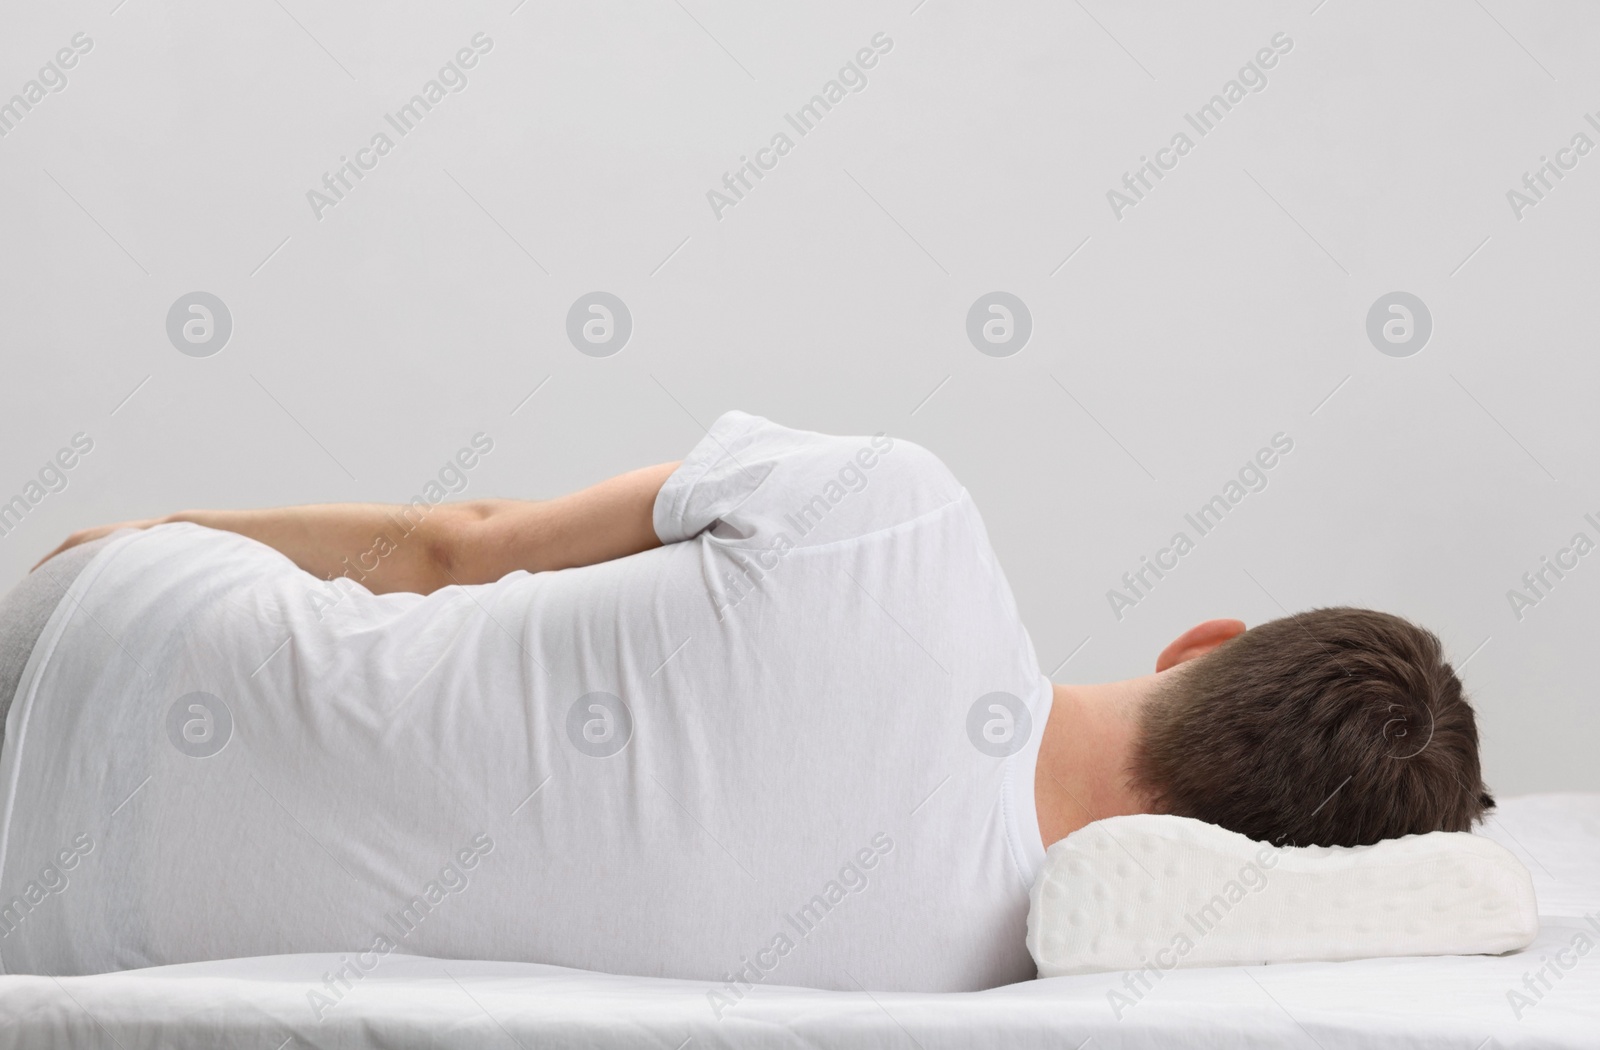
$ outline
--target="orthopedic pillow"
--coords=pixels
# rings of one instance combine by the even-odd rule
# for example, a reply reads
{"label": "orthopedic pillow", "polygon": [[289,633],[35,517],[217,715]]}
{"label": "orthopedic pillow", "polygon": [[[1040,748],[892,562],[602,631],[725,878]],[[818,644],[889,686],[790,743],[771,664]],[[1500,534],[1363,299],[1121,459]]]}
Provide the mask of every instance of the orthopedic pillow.
{"label": "orthopedic pillow", "polygon": [[1031,893],[1027,944],[1042,977],[1095,972],[1399,956],[1502,953],[1528,946],[1539,931],[1531,874],[1509,851],[1484,836],[1436,831],[1357,847],[1278,848],[1199,820],[1165,815],[1135,815],[1096,821],[1051,846]]}

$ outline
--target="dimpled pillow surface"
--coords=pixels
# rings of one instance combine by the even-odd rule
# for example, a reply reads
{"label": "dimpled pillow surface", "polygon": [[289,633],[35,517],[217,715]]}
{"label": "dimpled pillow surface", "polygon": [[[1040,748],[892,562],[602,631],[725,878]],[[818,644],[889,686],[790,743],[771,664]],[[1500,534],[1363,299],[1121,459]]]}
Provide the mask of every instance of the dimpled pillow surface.
{"label": "dimpled pillow surface", "polygon": [[1489,839],[1466,833],[1433,832],[1357,847],[1275,847],[1196,819],[1138,814],[1097,821],[1052,845],[1031,893],[1027,943],[1041,977],[1108,971],[1450,954],[1498,954],[1528,946],[1539,931],[1531,874],[1509,851]]}

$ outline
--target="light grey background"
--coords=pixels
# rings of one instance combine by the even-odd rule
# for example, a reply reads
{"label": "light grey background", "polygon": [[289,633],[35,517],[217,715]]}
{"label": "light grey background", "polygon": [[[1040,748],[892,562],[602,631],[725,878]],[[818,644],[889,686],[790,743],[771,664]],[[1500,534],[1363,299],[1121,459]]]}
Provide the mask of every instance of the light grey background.
{"label": "light grey background", "polygon": [[[1600,600],[1600,552],[1589,556],[1519,621],[1506,594],[1600,512],[1593,409],[1600,380],[1593,318],[1600,155],[1586,158],[1519,220],[1506,193],[1574,136],[1600,108],[1600,12],[1581,3],[1004,3],[548,3],[78,2],[7,5],[0,26],[0,100],[15,92],[79,30],[95,42],[68,78],[0,140],[0,310],[4,311],[0,500],[11,498],[79,430],[95,448],[0,544],[4,586],[75,527],[194,508],[410,498],[478,430],[496,441],[463,495],[546,497],[685,452],[719,413],[734,406],[807,430],[901,435],[937,451],[976,496],[1047,671],[1063,681],[1142,674],[1169,639],[1203,617],[1261,620],[1313,606],[1351,602],[1404,613],[1440,632],[1481,710],[1488,780],[1499,793],[1600,786],[1591,656]],[[1106,595],[1279,430],[1295,451],[1120,622]],[[469,77],[319,222],[305,195],[479,31],[494,42]],[[894,41],[875,69],[739,203],[716,218],[706,193],[776,131],[879,31]],[[1434,316],[1427,348],[1405,359],[1382,355],[1365,336],[1367,308],[1396,289],[1419,295]],[[234,317],[230,343],[211,358],[179,354],[165,334],[168,307],[195,289],[219,295]],[[622,297],[635,329],[620,354],[591,358],[566,340],[567,308],[594,289]],[[967,307],[995,289],[1028,303],[1034,333],[1013,357],[981,355],[966,338]],[[1183,122],[1280,31],[1294,47],[1212,133],[1200,139]],[[1119,221],[1106,192],[1182,129],[1196,148]]]}

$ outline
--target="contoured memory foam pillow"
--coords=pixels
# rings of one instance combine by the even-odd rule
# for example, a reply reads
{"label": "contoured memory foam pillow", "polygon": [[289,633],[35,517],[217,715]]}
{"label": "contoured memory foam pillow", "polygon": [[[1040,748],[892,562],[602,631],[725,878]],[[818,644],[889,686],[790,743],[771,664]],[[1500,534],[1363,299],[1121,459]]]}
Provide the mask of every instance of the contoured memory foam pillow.
{"label": "contoured memory foam pillow", "polygon": [[1509,851],[1489,839],[1466,833],[1433,832],[1357,847],[1275,847],[1196,819],[1149,814],[1110,818],[1090,824],[1052,845],[1031,893],[1027,944],[1042,977],[1107,971],[1449,954],[1497,954],[1526,947],[1539,932],[1531,874]]}

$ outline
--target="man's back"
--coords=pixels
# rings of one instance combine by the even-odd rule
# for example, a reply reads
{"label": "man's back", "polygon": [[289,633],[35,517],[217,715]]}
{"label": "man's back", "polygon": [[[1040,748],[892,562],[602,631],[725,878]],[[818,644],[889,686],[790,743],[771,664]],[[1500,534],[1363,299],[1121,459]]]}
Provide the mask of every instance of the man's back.
{"label": "man's back", "polygon": [[1033,976],[1023,941],[1027,888],[1043,856],[1033,806],[1033,760],[1051,696],[971,500],[931,454],[905,442],[808,434],[729,412],[660,489],[654,522],[664,547],[596,565],[414,595],[330,587],[251,539],[187,525],[161,526],[116,542],[84,574],[42,638],[18,695],[0,771],[5,798],[0,887],[8,902],[80,834],[89,840],[64,885],[1,922],[0,954],[9,972],[73,973],[218,957],[318,950],[349,951],[346,973],[315,992],[332,1001],[391,952],[528,961],[706,981],[725,1009],[750,982],[919,990],[969,990]]}

